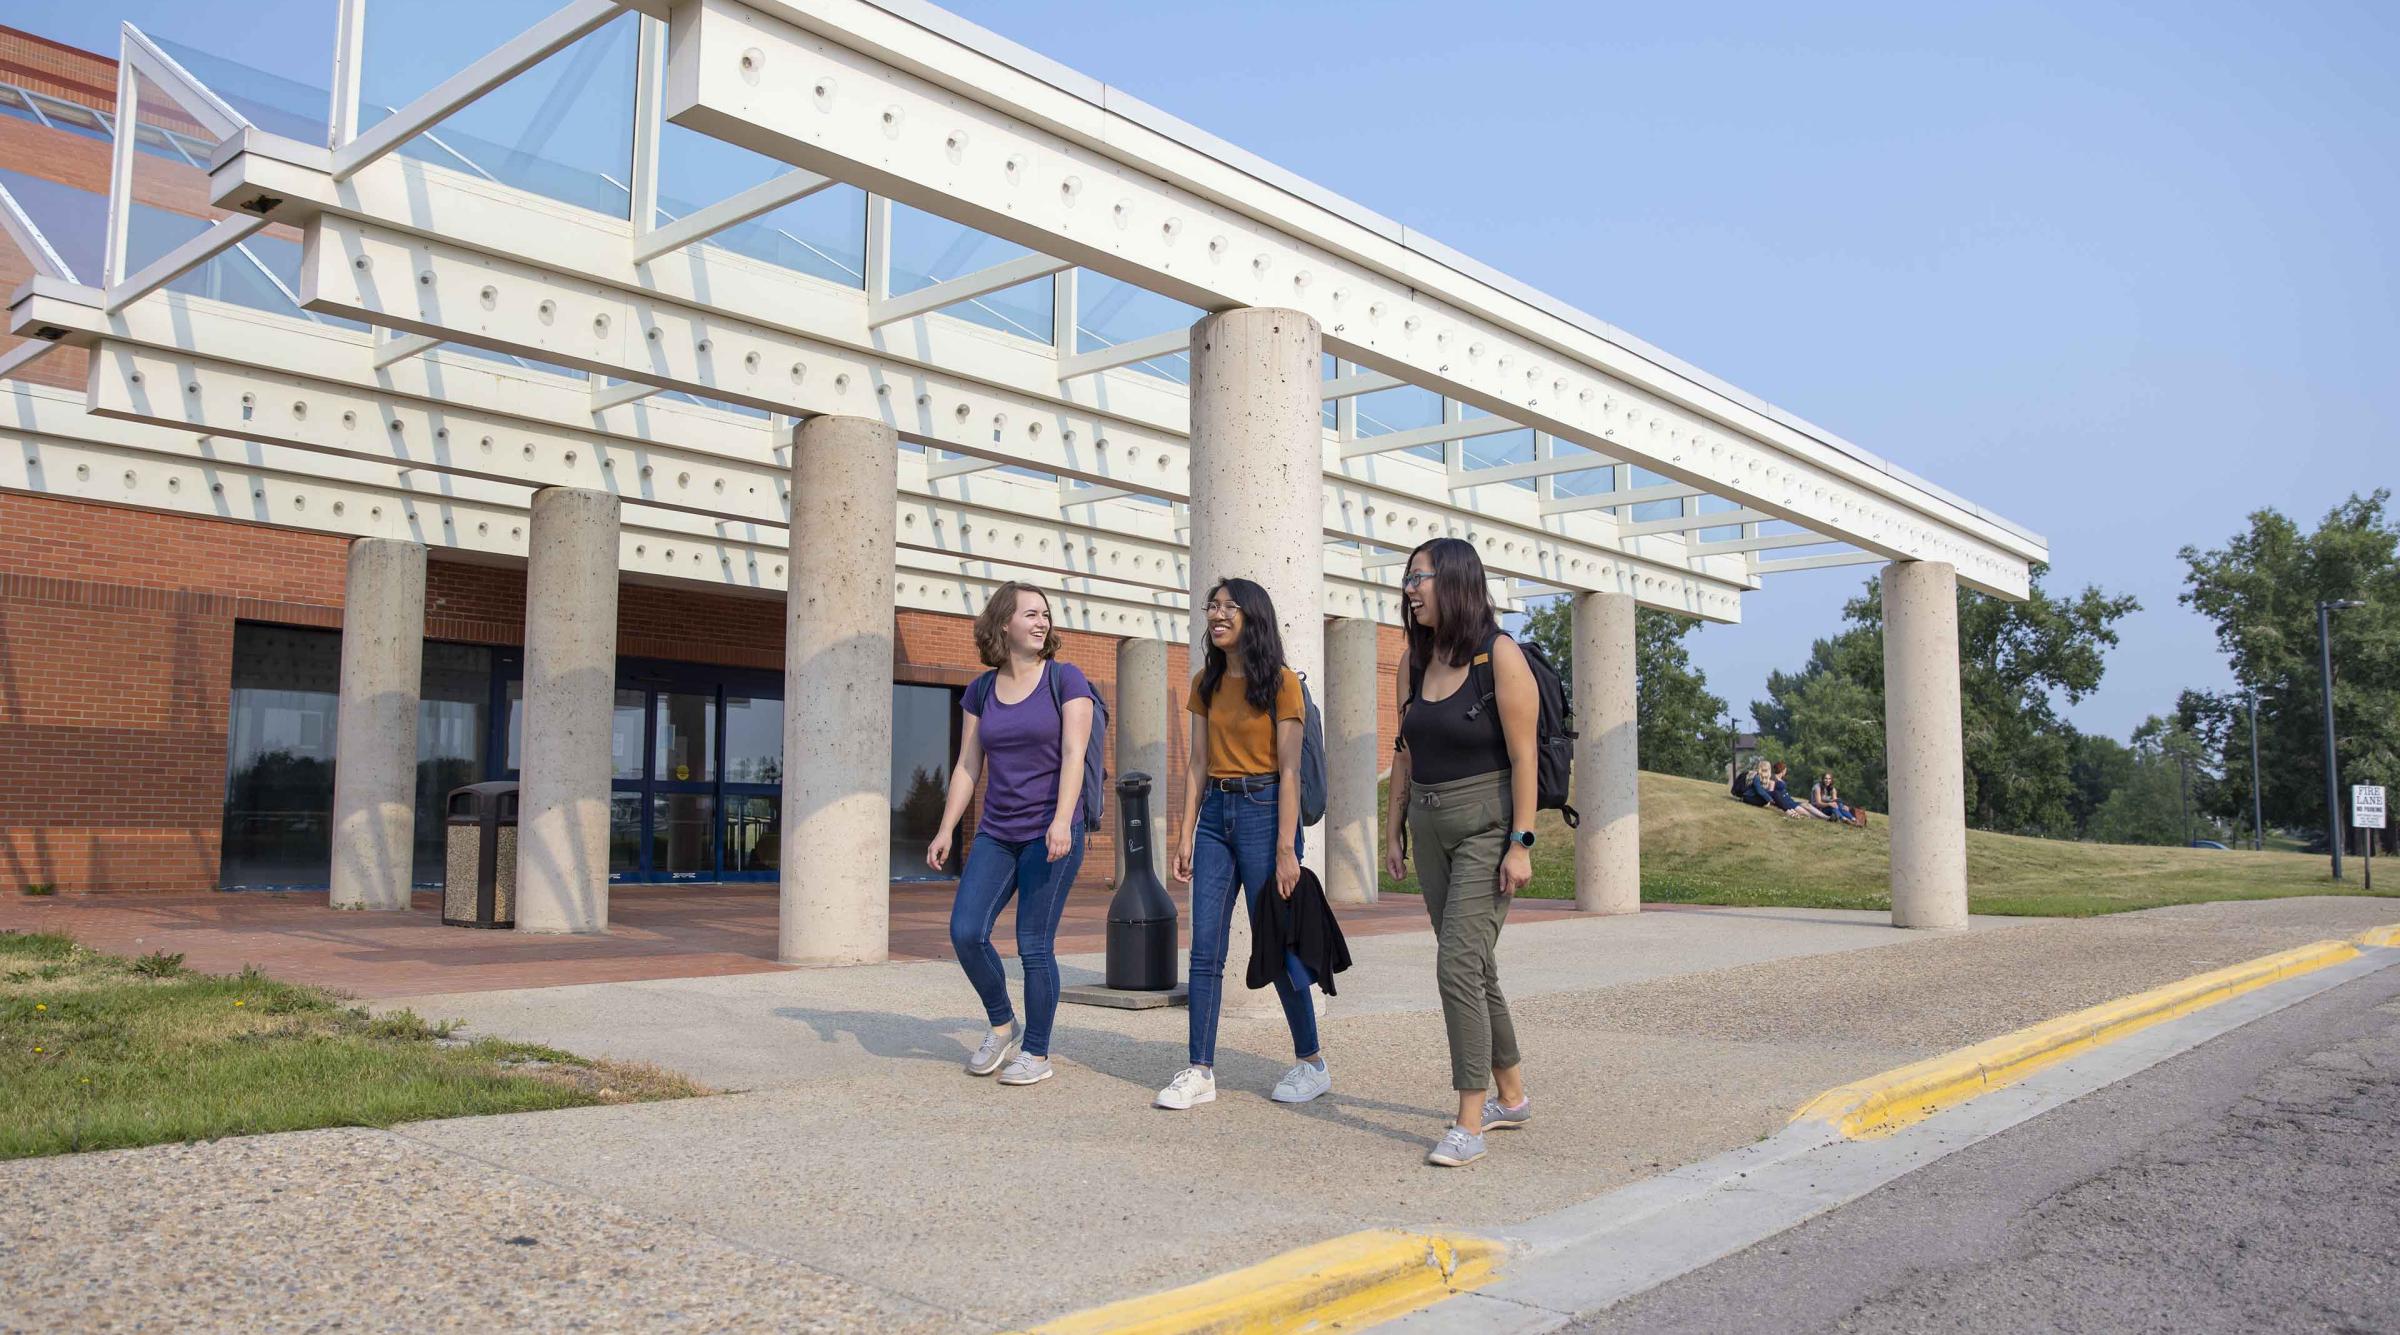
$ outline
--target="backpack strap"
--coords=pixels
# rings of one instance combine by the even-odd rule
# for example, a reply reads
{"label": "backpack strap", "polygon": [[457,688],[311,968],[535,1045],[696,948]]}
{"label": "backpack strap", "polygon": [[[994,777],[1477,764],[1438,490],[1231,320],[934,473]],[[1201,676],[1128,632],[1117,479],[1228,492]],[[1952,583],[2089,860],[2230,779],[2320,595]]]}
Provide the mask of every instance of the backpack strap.
{"label": "backpack strap", "polygon": [[970,682],[964,693],[964,702],[973,704],[977,707],[972,712],[979,715],[988,709],[994,693],[997,672],[995,668],[988,670]]}
{"label": "backpack strap", "polygon": [[1483,710],[1494,703],[1496,696],[1496,679],[1491,664],[1492,649],[1504,632],[1495,630],[1484,642],[1480,652],[1470,661],[1470,684],[1477,693],[1464,716],[1471,721],[1479,717]]}

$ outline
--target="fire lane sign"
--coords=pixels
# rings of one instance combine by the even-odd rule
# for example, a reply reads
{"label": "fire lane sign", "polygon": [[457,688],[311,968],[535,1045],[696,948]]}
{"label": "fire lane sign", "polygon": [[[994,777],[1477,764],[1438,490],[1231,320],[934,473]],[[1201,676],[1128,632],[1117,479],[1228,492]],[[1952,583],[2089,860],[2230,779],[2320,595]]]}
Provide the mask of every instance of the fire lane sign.
{"label": "fire lane sign", "polygon": [[2386,793],[2384,787],[2377,785],[2352,785],[2352,827],[2362,829],[2381,829],[2386,827]]}

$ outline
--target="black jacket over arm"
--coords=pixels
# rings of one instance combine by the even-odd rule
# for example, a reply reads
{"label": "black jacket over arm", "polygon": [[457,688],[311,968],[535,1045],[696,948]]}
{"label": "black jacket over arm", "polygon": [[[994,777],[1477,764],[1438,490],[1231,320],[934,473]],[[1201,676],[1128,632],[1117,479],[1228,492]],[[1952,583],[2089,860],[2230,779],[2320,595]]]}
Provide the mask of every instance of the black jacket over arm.
{"label": "black jacket over arm", "polygon": [[1268,986],[1282,969],[1285,950],[1294,951],[1329,996],[1337,995],[1333,975],[1350,967],[1351,959],[1342,932],[1315,872],[1304,867],[1293,895],[1287,900],[1270,889],[1252,895],[1252,951],[1246,975],[1247,987],[1254,989]]}

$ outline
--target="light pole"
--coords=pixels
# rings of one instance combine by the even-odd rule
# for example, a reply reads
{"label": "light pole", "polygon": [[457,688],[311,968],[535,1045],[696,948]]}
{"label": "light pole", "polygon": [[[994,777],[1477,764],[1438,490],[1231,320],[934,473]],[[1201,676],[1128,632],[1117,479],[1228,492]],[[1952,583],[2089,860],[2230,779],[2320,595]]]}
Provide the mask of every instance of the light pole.
{"label": "light pole", "polygon": [[2263,851],[2263,800],[2261,792],[2260,767],[2258,748],[2257,715],[2261,692],[2252,687],[2249,691],[2249,722],[2254,816],[2253,823],[2253,839],[2254,851]]}
{"label": "light pole", "polygon": [[2331,857],[2332,880],[2342,881],[2342,828],[2339,804],[2338,761],[2336,749],[2332,667],[2330,657],[2330,614],[2334,611],[2355,608],[2364,605],[2359,600],[2318,600],[2316,605],[2320,639],[2321,681],[2324,700],[2325,737],[2325,780],[2328,817],[2328,840]]}

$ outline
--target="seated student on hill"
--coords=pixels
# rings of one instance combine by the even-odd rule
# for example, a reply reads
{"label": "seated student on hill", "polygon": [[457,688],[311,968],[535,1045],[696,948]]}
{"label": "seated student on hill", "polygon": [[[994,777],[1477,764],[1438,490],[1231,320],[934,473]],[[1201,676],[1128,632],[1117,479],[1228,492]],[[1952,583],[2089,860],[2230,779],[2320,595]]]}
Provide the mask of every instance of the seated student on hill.
{"label": "seated student on hill", "polygon": [[1735,797],[1747,804],[1756,807],[1770,806],[1772,801],[1773,777],[1770,762],[1761,759],[1753,769],[1739,773],[1733,781],[1732,792]]}
{"label": "seated student on hill", "polygon": [[1864,828],[1866,823],[1863,812],[1843,802],[1840,797],[1834,778],[1829,771],[1820,775],[1812,790],[1811,803],[1830,818],[1846,824]]}
{"label": "seated student on hill", "polygon": [[1778,761],[1773,763],[1771,773],[1772,782],[1771,795],[1773,804],[1788,816],[1797,818],[1834,819],[1810,803],[1795,798],[1790,794],[1787,782],[1788,764]]}

